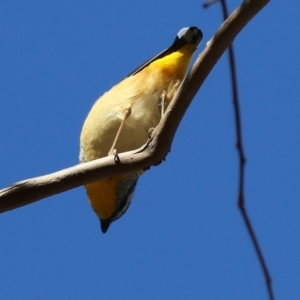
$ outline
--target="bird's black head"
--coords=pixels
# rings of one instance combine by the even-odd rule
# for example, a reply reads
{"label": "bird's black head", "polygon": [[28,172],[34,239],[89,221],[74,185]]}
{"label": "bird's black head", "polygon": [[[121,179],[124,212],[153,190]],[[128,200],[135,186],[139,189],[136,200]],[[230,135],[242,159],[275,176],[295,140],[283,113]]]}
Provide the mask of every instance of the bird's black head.
{"label": "bird's black head", "polygon": [[186,28],[182,28],[178,33],[173,43],[169,49],[174,52],[178,50],[187,44],[193,44],[196,46],[200,43],[203,37],[202,31],[196,27],[184,27]]}

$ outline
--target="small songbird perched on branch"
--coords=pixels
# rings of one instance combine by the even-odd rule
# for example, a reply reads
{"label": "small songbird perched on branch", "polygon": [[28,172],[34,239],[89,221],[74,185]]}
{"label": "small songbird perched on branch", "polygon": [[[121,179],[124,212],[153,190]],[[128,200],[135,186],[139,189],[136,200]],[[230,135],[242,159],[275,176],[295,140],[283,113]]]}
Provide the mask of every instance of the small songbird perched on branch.
{"label": "small songbird perched on branch", "polygon": [[[110,155],[137,149],[147,142],[149,131],[157,126],[165,110],[175,94],[184,77],[193,54],[202,38],[202,32],[196,27],[188,27],[180,30],[171,46],[167,49],[149,60],[112,88],[96,101],[85,121],[82,130],[80,140],[80,162],[86,162]],[[121,217],[129,206],[139,177],[143,170],[90,183],[85,186],[91,204],[100,220],[102,233],[107,231],[111,223]]]}

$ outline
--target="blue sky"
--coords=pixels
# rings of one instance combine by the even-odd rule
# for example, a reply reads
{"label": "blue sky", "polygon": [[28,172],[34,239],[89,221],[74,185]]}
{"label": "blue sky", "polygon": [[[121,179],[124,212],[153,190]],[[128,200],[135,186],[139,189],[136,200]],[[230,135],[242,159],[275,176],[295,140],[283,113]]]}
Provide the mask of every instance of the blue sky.
{"label": "blue sky", "polygon": [[[105,236],[101,233],[98,220],[89,205],[83,187],[78,188],[25,207],[0,215],[0,299],[242,299],[267,299],[261,271],[236,205],[237,187],[237,161],[227,56],[225,55],[216,66],[191,105],[179,129],[166,162],[153,168],[140,179],[133,202],[125,215],[111,226]],[[201,2],[181,0],[169,1],[15,1],[0,2],[0,77],[1,109],[0,186],[4,187],[20,180],[53,172],[76,164],[78,160],[80,130],[87,114],[95,100],[144,61],[169,46],[179,29],[188,26],[198,26],[204,32],[204,40],[196,54],[200,53],[221,22],[221,13],[218,5],[206,10],[201,9]],[[300,142],[299,61],[300,45],[298,37],[300,3],[296,0],[281,4],[273,0],[242,32],[234,42],[242,113],[245,150],[248,161],[246,171],[246,200],[248,209],[274,281],[274,288],[277,299],[299,299],[300,289],[299,239],[300,187]],[[239,1],[230,1],[230,10],[238,5]]]}

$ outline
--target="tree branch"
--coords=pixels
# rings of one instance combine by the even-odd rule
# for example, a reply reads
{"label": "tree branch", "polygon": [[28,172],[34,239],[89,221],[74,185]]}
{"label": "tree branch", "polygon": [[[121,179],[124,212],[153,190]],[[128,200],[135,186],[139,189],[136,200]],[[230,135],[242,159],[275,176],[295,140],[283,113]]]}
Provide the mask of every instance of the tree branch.
{"label": "tree branch", "polygon": [[181,86],[178,92],[168,107],[164,116],[153,133],[153,136],[144,146],[137,150],[119,154],[116,161],[113,156],[106,157],[94,161],[78,165],[50,174],[22,181],[14,184],[4,189],[0,190],[0,213],[8,211],[37,201],[42,199],[68,190],[94,181],[143,169],[147,169],[154,165],[158,164],[165,158],[169,151],[176,131],[189,105],[210,72],[219,59],[238,34],[245,26],[269,1],[267,0],[245,0],[228,18],[209,42],[204,50],[197,60]]}

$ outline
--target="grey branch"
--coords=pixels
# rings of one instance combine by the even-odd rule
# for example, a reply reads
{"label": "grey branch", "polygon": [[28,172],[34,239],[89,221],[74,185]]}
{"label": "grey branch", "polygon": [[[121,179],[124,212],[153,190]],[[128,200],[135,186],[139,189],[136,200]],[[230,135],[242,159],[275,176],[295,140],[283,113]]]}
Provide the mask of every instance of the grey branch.
{"label": "grey branch", "polygon": [[222,55],[238,34],[246,25],[270,0],[245,0],[227,19],[208,43],[204,51],[200,54],[191,70],[174,98],[167,109],[161,121],[155,130],[152,137],[144,146],[137,150],[119,154],[116,161],[113,156],[103,158],[90,162],[78,165],[50,174],[25,180],[14,184],[4,189],[0,190],[0,212],[4,212],[21,207],[42,199],[94,181],[143,169],[147,169],[160,163],[167,155],[171,147],[173,139],[180,122],[184,115],[192,100],[215,65]]}

